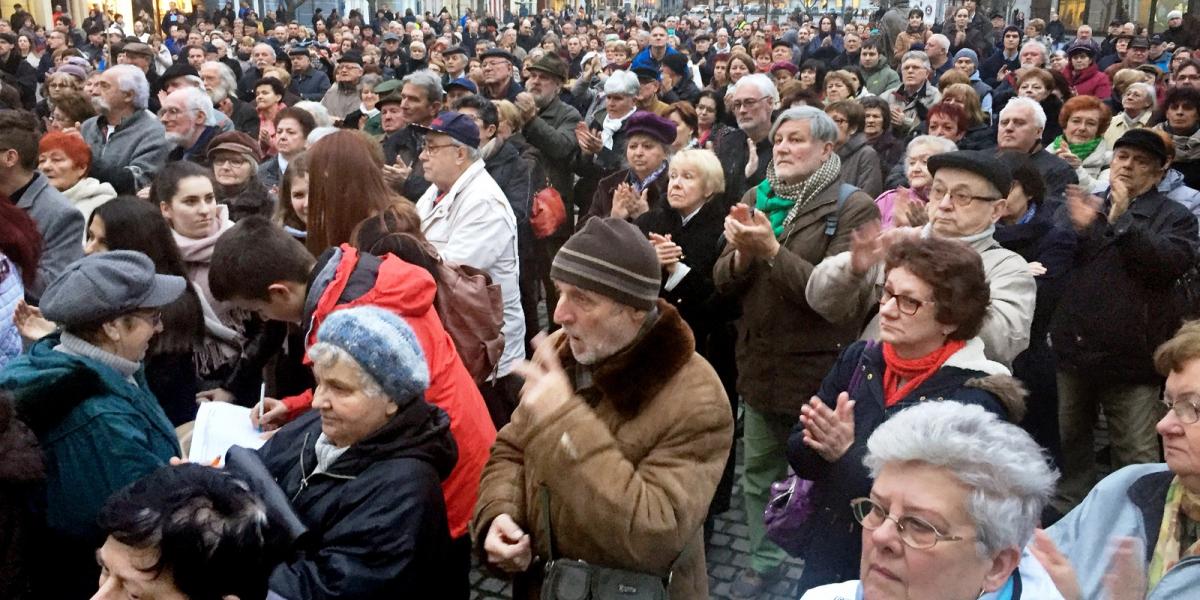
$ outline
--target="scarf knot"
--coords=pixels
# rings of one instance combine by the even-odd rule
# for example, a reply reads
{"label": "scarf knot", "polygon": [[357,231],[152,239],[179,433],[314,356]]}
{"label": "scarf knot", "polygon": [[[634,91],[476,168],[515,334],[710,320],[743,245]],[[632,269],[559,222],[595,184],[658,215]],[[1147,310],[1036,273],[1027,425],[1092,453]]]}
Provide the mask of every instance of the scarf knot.
{"label": "scarf knot", "polygon": [[[913,359],[906,359],[899,356],[891,343],[883,342],[883,356],[885,364],[883,383],[886,407],[891,407],[913,391],[937,372],[952,355],[966,346],[966,340],[947,340],[940,348],[924,356]],[[904,385],[899,384],[904,379]]]}
{"label": "scarf knot", "polygon": [[841,159],[835,152],[811,175],[802,182],[790,184],[785,183],[777,177],[773,160],[768,164],[766,178],[756,187],[756,208],[764,212],[770,221],[777,238],[781,236],[791,222],[809,202],[838,178],[841,168]]}

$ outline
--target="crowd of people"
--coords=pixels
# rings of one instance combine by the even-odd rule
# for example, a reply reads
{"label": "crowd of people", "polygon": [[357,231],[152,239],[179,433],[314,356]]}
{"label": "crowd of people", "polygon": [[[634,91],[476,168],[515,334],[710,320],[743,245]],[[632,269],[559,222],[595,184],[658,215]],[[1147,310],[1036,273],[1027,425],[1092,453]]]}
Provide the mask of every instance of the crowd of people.
{"label": "crowd of people", "polygon": [[[705,549],[740,477],[748,556],[728,593],[744,600],[776,592],[790,552],[803,559],[798,599],[1182,599],[1200,580],[1200,323],[1200,110],[1200,18],[1171,11],[1162,30],[1114,20],[1106,30],[994,13],[969,0],[934,18],[900,0],[875,13],[763,16],[693,11],[683,16],[562,10],[518,15],[390,13],[314,14],[309,22],[232,5],[129,18],[96,9],[79,21],[60,9],[43,25],[20,7],[0,23],[0,510],[0,598],[470,598],[472,559],[511,581],[513,598],[578,598],[590,577],[628,590],[648,585],[676,599],[709,597]],[[257,452],[233,447],[219,466],[185,461],[200,406],[212,402],[241,405],[266,442]],[[785,545],[765,514],[783,510],[794,522]]]}

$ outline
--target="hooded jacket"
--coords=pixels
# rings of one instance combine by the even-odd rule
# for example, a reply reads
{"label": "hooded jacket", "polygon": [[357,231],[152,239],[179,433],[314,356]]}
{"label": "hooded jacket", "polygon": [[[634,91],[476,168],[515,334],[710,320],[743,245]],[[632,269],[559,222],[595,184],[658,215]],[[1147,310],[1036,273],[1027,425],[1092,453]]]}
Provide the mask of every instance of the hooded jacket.
{"label": "hooded jacket", "polygon": [[[820,573],[826,581],[812,583],[831,583],[854,578],[859,572],[862,528],[847,508],[852,499],[869,495],[872,481],[863,463],[870,435],[886,420],[900,411],[922,402],[948,400],[977,405],[1014,423],[1024,414],[1024,390],[1004,366],[985,358],[982,341],[975,337],[953,355],[927,380],[892,406],[885,406],[883,384],[886,367],[881,344],[860,341],[846,348],[822,382],[817,395],[830,408],[835,407],[839,393],[850,392],[854,401],[854,442],[840,459],[831,463],[803,443],[804,425],[795,424],[788,439],[788,460],[798,477],[815,482],[810,497],[815,512],[809,522],[808,548],[800,555],[806,560],[806,569]],[[857,389],[848,389],[857,369],[862,371]]]}
{"label": "hooded jacket", "polygon": [[842,170],[841,175],[844,182],[855,186],[872,197],[879,196],[883,191],[881,167],[879,158],[874,148],[868,145],[866,135],[860,131],[849,137],[843,146],[837,149],[837,153],[841,159]]}
{"label": "hooded jacket", "polygon": [[[554,534],[553,554],[603,566],[664,575],[679,555],[669,587],[670,598],[708,598],[708,590],[702,526],[727,458],[733,425],[727,397],[713,368],[694,352],[693,335],[673,307],[660,298],[657,319],[633,344],[594,366],[590,385],[580,384],[582,369],[574,360],[564,331],[557,331],[541,344],[534,360],[545,365],[548,352],[555,352],[572,382],[570,394],[560,407],[534,424],[528,403],[521,403],[498,437],[480,485],[480,496],[472,526],[476,550],[480,552],[493,519],[507,513],[530,536],[534,554],[545,559],[551,551],[543,520],[548,516]],[[514,580],[514,599],[537,599],[544,569],[537,562]],[[549,516],[541,507],[542,486],[549,490]]]}
{"label": "hooded jacket", "polygon": [[309,531],[298,540],[295,555],[272,571],[268,588],[288,599],[354,599],[433,598],[452,575],[449,558],[450,543],[445,504],[438,485],[455,465],[456,451],[447,414],[417,398],[398,399],[399,409],[382,428],[353,444],[324,471],[318,473],[315,447],[322,430],[321,415],[314,410],[282,429],[258,451],[266,467],[288,497],[292,507]]}
{"label": "hooded jacket", "polygon": [[[452,537],[457,538],[465,534],[478,489],[479,475],[488,457],[496,432],[478,389],[461,360],[433,307],[436,285],[427,271],[389,255],[383,259],[359,252],[347,245],[328,250],[319,257],[309,282],[302,325],[305,329],[305,348],[310,347],[323,320],[334,310],[372,304],[398,314],[413,328],[426,358],[430,374],[430,386],[425,395],[426,401],[446,412],[450,418],[450,428],[457,447],[457,463],[443,485]],[[312,390],[282,400],[294,416],[309,409],[312,402]]]}

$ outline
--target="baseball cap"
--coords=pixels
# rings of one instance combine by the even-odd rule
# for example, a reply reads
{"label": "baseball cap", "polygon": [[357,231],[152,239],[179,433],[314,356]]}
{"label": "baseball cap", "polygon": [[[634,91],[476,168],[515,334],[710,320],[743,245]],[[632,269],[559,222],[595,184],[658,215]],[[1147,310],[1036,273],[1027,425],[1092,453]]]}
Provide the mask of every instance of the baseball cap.
{"label": "baseball cap", "polygon": [[461,113],[453,111],[445,111],[437,115],[432,121],[428,127],[414,124],[414,127],[430,132],[444,134],[472,148],[478,148],[480,140],[478,127],[473,119]]}

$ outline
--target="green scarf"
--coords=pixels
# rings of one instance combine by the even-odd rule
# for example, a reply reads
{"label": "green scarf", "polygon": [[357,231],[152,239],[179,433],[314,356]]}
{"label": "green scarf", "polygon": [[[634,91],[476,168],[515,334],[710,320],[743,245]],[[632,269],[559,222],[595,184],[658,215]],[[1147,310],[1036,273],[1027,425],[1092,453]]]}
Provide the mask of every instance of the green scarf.
{"label": "green scarf", "polygon": [[1098,137],[1086,142],[1078,144],[1066,142],[1061,134],[1053,141],[1052,146],[1055,148],[1059,148],[1065,143],[1072,154],[1082,160],[1086,159],[1099,145],[1103,141],[1103,137]]}
{"label": "green scarf", "polygon": [[841,160],[837,154],[831,154],[830,158],[825,162],[811,175],[800,183],[790,184],[783,183],[776,177],[773,159],[768,165],[766,177],[756,188],[756,208],[764,213],[772,224],[773,230],[777,238],[781,236],[788,225],[809,201],[836,179],[841,169]]}

